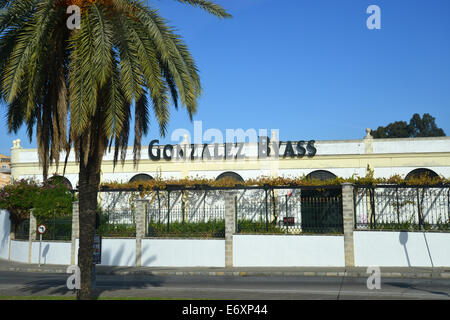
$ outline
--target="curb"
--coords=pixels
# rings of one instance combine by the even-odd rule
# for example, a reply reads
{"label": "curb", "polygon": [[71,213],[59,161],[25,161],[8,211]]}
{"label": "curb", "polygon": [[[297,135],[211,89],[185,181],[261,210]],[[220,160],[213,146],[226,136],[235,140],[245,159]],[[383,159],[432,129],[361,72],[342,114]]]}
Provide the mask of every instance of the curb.
{"label": "curb", "polygon": [[0,267],[0,271],[15,272],[19,272],[44,273],[66,273],[66,268],[62,269],[60,268],[54,269],[50,269],[35,267],[37,268],[31,267]]}
{"label": "curb", "polygon": [[[137,275],[160,276],[206,276],[229,277],[245,277],[268,276],[286,276],[293,277],[297,276],[306,277],[337,277],[360,278],[367,278],[369,274],[359,271],[334,271],[332,272],[320,271],[235,271],[174,271],[142,270],[106,270],[101,267],[97,269],[96,274],[101,275]],[[388,278],[438,279],[450,279],[450,272],[425,272],[381,272],[381,277]],[[43,267],[0,267],[0,271],[15,272],[46,273],[66,274],[67,266],[61,266],[49,268]]]}

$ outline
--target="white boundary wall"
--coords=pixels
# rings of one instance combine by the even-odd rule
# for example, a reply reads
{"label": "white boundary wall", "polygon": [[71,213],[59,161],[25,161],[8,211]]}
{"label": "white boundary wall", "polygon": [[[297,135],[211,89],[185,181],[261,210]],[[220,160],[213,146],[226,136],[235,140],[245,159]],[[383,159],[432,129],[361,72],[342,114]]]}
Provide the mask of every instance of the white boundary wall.
{"label": "white boundary wall", "polygon": [[278,236],[264,235],[233,235],[233,263],[235,267],[284,267],[307,266],[330,266],[341,267],[345,266],[344,241],[344,236],[321,236],[309,235],[305,236],[283,235]]}
{"label": "white boundary wall", "polygon": [[10,236],[10,231],[11,225],[8,212],[4,210],[0,210],[0,258],[4,259],[8,259],[9,258]]}
{"label": "white boundary wall", "polygon": [[21,240],[11,240],[11,245],[10,260],[19,262],[28,263],[29,243],[28,239],[23,241]]}
{"label": "white boundary wall", "polygon": [[[114,239],[102,238],[102,263],[99,265],[108,266],[135,266],[136,258],[136,239],[120,239],[118,238]],[[78,264],[78,258],[79,238],[76,241],[76,247],[75,264]]]}
{"label": "white boundary wall", "polygon": [[161,267],[225,267],[225,240],[183,239],[142,239],[142,266]]}
{"label": "white boundary wall", "polygon": [[[141,256],[142,266],[153,267],[225,267],[225,240],[185,239],[142,239],[142,254]],[[136,266],[136,239],[104,239],[102,241],[102,265],[111,266]],[[77,238],[76,246],[77,251],[79,243]]]}
{"label": "white boundary wall", "polygon": [[[41,256],[40,263],[44,265],[46,264],[69,265],[71,260],[71,242],[42,241],[41,248]],[[36,264],[39,262],[39,241],[33,241],[32,248],[31,263]]]}
{"label": "white boundary wall", "polygon": [[355,266],[377,266],[414,267],[446,267],[450,266],[450,233],[416,232],[373,231],[354,231],[355,255]]}
{"label": "white boundary wall", "polygon": [[[324,267],[328,266],[345,267],[344,244],[343,236],[245,235],[233,235],[233,261],[235,267],[294,267],[311,266]],[[450,267],[450,233],[375,231],[354,231],[355,266],[406,267]],[[155,267],[225,267],[225,240],[167,239],[142,239],[142,266]],[[102,258],[102,265],[115,266],[135,266],[136,257],[135,253],[136,239],[103,239]],[[42,241],[41,264],[57,264],[70,265],[71,242]],[[28,263],[29,241],[12,240],[10,260],[19,262]],[[1,242],[0,251],[2,259],[8,259],[9,251],[9,236],[6,241]],[[34,241],[32,245],[32,263],[38,263],[39,241]]]}
{"label": "white boundary wall", "polygon": [[101,265],[112,266],[136,266],[136,239],[102,239],[102,254],[101,259],[102,261]]}
{"label": "white boundary wall", "polygon": [[[300,235],[233,235],[233,263],[235,267],[275,267],[328,266],[345,267],[344,236]],[[354,244],[355,266],[406,267],[450,267],[450,233],[425,232],[369,231],[354,231]],[[157,267],[225,267],[225,240],[217,239],[148,239],[142,239],[142,266]],[[102,265],[117,266],[136,266],[136,239],[106,239],[102,242]],[[10,240],[10,222],[8,212],[1,210],[0,215],[0,258],[19,262],[28,263],[29,249],[29,241]],[[42,241],[41,263],[70,265],[71,242]],[[32,241],[31,263],[38,263],[39,241]],[[78,240],[76,240],[76,250],[78,250]]]}

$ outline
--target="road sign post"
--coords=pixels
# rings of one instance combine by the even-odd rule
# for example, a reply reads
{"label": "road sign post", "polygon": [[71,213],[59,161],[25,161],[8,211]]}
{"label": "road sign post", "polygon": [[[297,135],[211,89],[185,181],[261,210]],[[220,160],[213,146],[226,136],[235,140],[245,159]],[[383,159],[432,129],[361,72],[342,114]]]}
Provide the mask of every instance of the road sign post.
{"label": "road sign post", "polygon": [[40,224],[37,228],[37,232],[38,232],[40,236],[39,249],[38,265],[40,268],[41,262],[41,256],[42,240],[42,236],[46,231],[47,233],[47,228],[44,224]]}

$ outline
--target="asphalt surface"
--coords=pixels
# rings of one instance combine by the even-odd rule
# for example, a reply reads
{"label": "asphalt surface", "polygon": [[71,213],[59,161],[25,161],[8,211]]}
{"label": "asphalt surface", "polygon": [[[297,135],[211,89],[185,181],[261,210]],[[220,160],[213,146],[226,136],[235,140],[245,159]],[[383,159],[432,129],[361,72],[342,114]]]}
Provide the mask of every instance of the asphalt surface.
{"label": "asphalt surface", "polygon": [[[381,288],[371,290],[367,288],[367,278],[345,277],[268,276],[248,276],[244,277],[224,276],[163,276],[141,275],[97,275],[96,282],[95,295],[99,297],[155,297],[171,299],[207,299],[230,300],[314,300],[318,299],[333,300],[360,299],[412,299],[416,300],[433,299],[445,299],[450,300],[450,279],[431,279],[381,278]],[[0,296],[22,296],[26,297],[37,296],[75,296],[74,292],[67,289],[66,283],[69,274],[13,272],[9,271],[0,271]]]}

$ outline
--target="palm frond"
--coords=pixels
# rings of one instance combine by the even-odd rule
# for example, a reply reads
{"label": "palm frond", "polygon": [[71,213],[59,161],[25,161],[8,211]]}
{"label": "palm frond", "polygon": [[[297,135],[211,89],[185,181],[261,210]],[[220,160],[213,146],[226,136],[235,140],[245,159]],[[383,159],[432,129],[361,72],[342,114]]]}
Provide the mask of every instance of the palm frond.
{"label": "palm frond", "polygon": [[220,18],[231,18],[232,16],[226,12],[226,10],[222,7],[221,6],[210,1],[204,0],[175,0],[181,3],[188,4],[194,6],[199,7],[211,14],[216,16]]}
{"label": "palm frond", "polygon": [[[68,30],[66,26],[66,2],[59,0],[0,0],[0,97],[7,105],[6,115],[9,132],[17,132],[24,123],[30,139],[36,135],[40,162],[47,176],[50,163],[55,162],[58,167],[61,151],[66,151],[66,163],[72,146],[77,159],[84,164],[114,145],[114,166],[120,158],[123,164],[127,151],[129,134],[134,107],[134,162],[139,161],[142,138],[150,131],[150,117],[155,117],[161,137],[166,134],[171,112],[171,103],[177,110],[180,105],[186,109],[191,119],[197,110],[198,99],[202,91],[197,66],[181,36],[161,17],[158,11],[138,0],[85,1],[82,11],[81,30]],[[181,3],[200,8],[220,18],[232,17],[221,6],[207,0],[175,0]]]}

